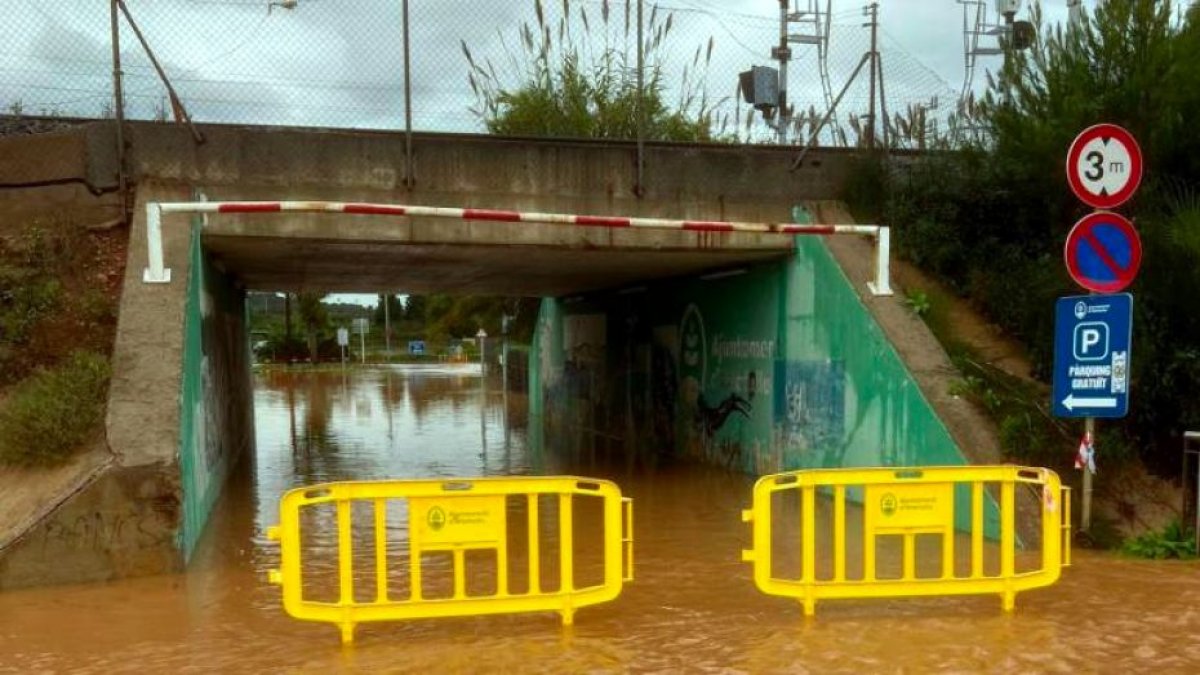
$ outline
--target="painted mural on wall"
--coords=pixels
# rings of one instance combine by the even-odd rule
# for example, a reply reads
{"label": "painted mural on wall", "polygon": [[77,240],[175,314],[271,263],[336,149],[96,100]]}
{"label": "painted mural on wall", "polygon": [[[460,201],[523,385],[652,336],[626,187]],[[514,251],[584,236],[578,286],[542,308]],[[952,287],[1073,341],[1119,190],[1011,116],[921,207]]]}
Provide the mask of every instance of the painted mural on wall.
{"label": "painted mural on wall", "polygon": [[620,449],[648,463],[667,457],[688,458],[757,475],[801,468],[872,466],[959,465],[966,460],[848,279],[819,239],[800,237],[791,258],[711,275],[655,283],[638,293],[615,291],[544,302],[535,350],[538,373],[529,375],[532,387],[545,378],[538,400],[549,426],[530,420],[555,450],[604,447]]}
{"label": "painted mural on wall", "polygon": [[679,372],[677,397],[679,438],[686,456],[731,468],[743,469],[760,463],[760,458],[769,448],[771,433],[773,364],[777,356],[776,325],[771,312],[757,311],[753,305],[764,301],[770,305],[773,288],[763,284],[762,274],[754,274],[748,279],[698,281],[693,283],[708,285],[703,289],[697,288],[688,297],[698,301],[686,304],[680,317],[678,335]]}
{"label": "painted mural on wall", "polygon": [[531,383],[544,378],[540,399],[547,419],[558,419],[571,433],[565,444],[595,444],[597,435],[620,439],[619,445],[643,456],[688,458],[756,474],[799,468],[963,463],[962,455],[855,290],[819,239],[799,238],[792,258],[709,275],[659,282],[638,293],[615,291],[544,303],[537,341],[539,374],[531,374]]}

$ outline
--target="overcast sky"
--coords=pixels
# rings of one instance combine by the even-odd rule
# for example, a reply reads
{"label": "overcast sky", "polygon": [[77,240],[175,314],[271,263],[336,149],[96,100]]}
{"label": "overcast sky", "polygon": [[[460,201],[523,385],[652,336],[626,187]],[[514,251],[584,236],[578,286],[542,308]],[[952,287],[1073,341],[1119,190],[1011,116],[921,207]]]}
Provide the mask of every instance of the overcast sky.
{"label": "overcast sky", "polygon": [[[195,120],[215,122],[398,129],[404,124],[401,0],[297,0],[295,9],[269,8],[267,0],[125,0]],[[0,105],[30,112],[98,117],[110,109],[112,78],[108,3],[95,0],[0,0]],[[491,62],[505,81],[516,82],[512,56],[520,53],[520,25],[534,22],[534,0],[411,0],[412,92],[415,129],[437,131],[481,131],[483,125],[469,110],[475,99],[467,82],[468,66],[461,46],[464,41],[478,62]],[[770,65],[770,46],[778,40],[778,0],[662,0],[655,18],[656,26],[672,20],[661,51],[672,103],[685,66],[712,41],[711,61],[700,78],[709,97],[745,141],[768,141],[772,134],[757,118],[750,127],[733,123],[747,114],[736,98],[736,74],[752,65]],[[955,0],[880,0],[881,50],[888,104],[893,113],[937,97],[942,115],[951,111],[964,82],[963,7]],[[571,42],[595,53],[607,44],[632,53],[633,40],[625,35],[625,1],[569,0]],[[833,94],[845,83],[870,43],[860,0],[833,0],[828,72]],[[121,46],[128,116],[152,118],[167,108],[165,93],[130,28],[122,22]],[[796,45],[788,83],[791,102],[800,110],[824,108],[815,48]],[[864,76],[848,92],[838,117],[865,112],[868,85]],[[1047,21],[1066,20],[1066,0],[1044,2]],[[548,24],[558,26],[563,0],[544,0]],[[999,65],[996,56],[980,58],[974,90],[986,82],[985,69]],[[348,296],[347,300],[371,301],[370,296]],[[585,13],[591,31],[581,30]]]}
{"label": "overcast sky", "polygon": [[[128,5],[195,118],[204,121],[401,129],[403,118],[401,0],[296,0],[296,9],[268,9],[267,0],[126,0]],[[108,3],[71,0],[0,0],[0,104],[20,103],[25,112],[57,111],[63,114],[98,115],[105,110],[111,85]],[[509,56],[520,51],[520,24],[533,21],[533,0],[411,0],[414,126],[419,130],[478,131],[482,125],[468,109],[475,99],[466,80],[467,66],[460,44],[465,41],[478,61],[491,61],[504,79],[513,80]],[[710,101],[724,100],[723,112],[736,116],[736,74],[754,64],[769,65],[769,50],[778,33],[778,4],[773,0],[663,0],[656,20],[659,25],[672,13],[672,29],[663,46],[664,70],[673,86],[697,50],[713,40],[712,58],[703,78]],[[881,0],[882,56],[888,102],[893,111],[937,97],[947,112],[963,85],[963,10],[956,0]],[[835,93],[846,80],[869,44],[860,1],[833,0],[833,25],[829,62],[830,82]],[[121,32],[129,116],[150,118],[165,106],[164,93],[130,29]],[[605,43],[624,46],[624,2],[611,2],[607,34],[602,29],[603,0],[569,0],[573,41],[595,50]],[[797,46],[788,83],[792,102],[800,109],[824,106],[814,48]],[[866,108],[867,82],[861,77],[841,108],[848,111]],[[1044,6],[1051,22],[1066,18],[1065,0],[1053,0]],[[545,0],[549,23],[556,26],[564,4],[559,0]],[[983,68],[997,65],[996,57],[981,59],[977,84],[984,83]],[[580,25],[586,12],[592,32],[585,41]],[[753,133],[768,133],[757,124]]]}

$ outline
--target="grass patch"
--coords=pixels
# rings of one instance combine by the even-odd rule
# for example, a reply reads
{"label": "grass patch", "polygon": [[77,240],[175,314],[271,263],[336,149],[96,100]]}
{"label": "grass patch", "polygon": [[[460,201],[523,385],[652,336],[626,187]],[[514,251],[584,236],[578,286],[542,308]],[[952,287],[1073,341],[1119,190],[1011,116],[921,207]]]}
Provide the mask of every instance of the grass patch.
{"label": "grass patch", "polygon": [[95,353],[78,351],[60,365],[38,371],[15,388],[0,409],[0,463],[21,466],[47,466],[61,463],[71,456],[101,421],[105,410],[105,396],[111,372],[107,358]]}

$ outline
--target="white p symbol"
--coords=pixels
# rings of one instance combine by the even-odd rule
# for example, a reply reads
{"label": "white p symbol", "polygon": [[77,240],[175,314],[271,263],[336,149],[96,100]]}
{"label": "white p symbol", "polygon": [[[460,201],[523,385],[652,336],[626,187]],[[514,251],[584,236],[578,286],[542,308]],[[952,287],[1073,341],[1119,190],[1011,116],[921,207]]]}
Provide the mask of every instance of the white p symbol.
{"label": "white p symbol", "polygon": [[1091,322],[1076,326],[1075,333],[1075,359],[1088,361],[1101,360],[1107,357],[1109,348],[1108,341],[1108,326],[1102,323]]}

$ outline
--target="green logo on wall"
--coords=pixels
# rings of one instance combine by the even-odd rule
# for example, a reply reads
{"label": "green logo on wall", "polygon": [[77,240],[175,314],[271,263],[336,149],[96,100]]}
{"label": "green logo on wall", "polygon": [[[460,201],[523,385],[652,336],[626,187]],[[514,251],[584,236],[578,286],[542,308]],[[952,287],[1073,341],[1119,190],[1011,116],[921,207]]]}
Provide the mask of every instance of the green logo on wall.
{"label": "green logo on wall", "polygon": [[881,498],[880,505],[881,511],[885,517],[894,515],[897,509],[897,498],[891,493],[885,493]]}
{"label": "green logo on wall", "polygon": [[430,528],[435,531],[440,531],[444,526],[446,522],[446,514],[440,507],[435,506],[428,511],[427,522]]}
{"label": "green logo on wall", "polygon": [[691,304],[685,310],[680,324],[681,374],[682,378],[693,377],[702,388],[705,383],[706,372],[707,344],[703,319],[699,309],[695,304]]}

